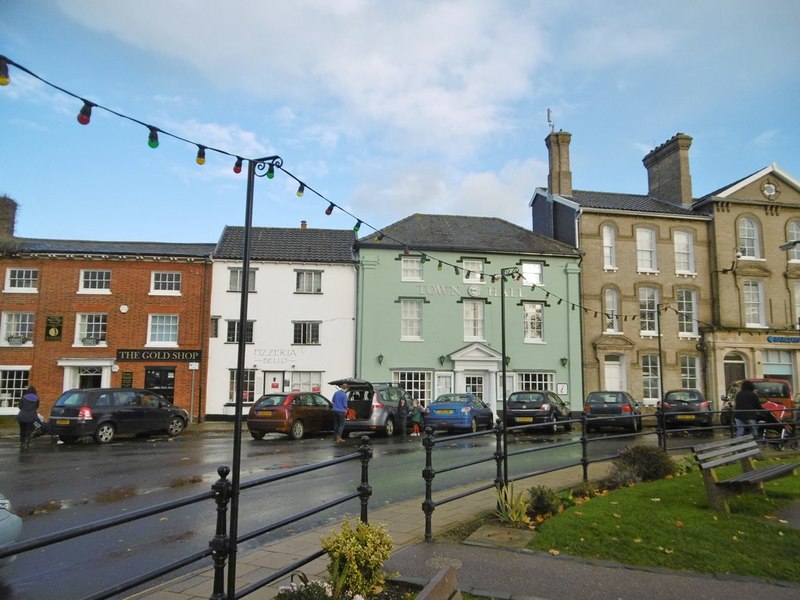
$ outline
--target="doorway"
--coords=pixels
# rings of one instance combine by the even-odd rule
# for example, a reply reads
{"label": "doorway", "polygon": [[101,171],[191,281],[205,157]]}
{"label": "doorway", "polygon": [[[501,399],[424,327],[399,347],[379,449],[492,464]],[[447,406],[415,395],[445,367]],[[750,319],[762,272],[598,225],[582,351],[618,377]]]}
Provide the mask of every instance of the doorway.
{"label": "doorway", "polygon": [[96,388],[103,387],[102,380],[103,369],[100,367],[80,367],[78,370],[78,388],[83,389]]}
{"label": "doorway", "polygon": [[162,396],[171,403],[174,403],[175,387],[175,367],[146,367],[145,372],[144,387]]}

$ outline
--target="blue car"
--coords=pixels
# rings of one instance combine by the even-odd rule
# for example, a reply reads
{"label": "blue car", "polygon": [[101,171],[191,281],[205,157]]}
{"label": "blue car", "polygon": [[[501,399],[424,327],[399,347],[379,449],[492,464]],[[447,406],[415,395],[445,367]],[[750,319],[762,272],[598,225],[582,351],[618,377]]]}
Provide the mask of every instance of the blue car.
{"label": "blue car", "polygon": [[448,393],[440,396],[433,402],[428,405],[429,413],[425,415],[425,427],[430,426],[436,429],[469,431],[475,432],[484,427],[490,430],[493,426],[493,414],[491,409],[480,399],[470,393]]}

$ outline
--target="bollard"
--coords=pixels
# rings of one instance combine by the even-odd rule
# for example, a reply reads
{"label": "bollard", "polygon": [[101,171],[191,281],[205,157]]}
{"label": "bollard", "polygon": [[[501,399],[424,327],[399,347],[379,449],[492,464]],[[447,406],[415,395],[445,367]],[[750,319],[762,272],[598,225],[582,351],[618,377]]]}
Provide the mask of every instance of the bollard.
{"label": "bollard", "polygon": [[663,411],[659,402],[656,408],[656,435],[657,433],[658,446],[665,451],[667,450],[666,445],[666,434],[665,419]]}
{"label": "bollard", "polygon": [[588,430],[588,419],[586,413],[581,413],[581,422],[582,430],[580,439],[582,452],[581,456],[582,474],[583,482],[588,484],[588,466],[589,462],[588,457],[588,442],[589,442],[587,434]]}
{"label": "bollard", "polygon": [[359,493],[361,508],[361,512],[360,519],[363,524],[368,524],[368,502],[373,490],[369,484],[368,469],[369,462],[373,455],[373,451],[369,443],[369,436],[362,436],[358,448],[360,453],[361,467],[361,482],[357,489]]}
{"label": "bollard", "polygon": [[422,474],[425,481],[425,500],[423,501],[422,508],[425,515],[425,534],[424,541],[428,543],[432,542],[432,514],[435,509],[435,504],[432,498],[432,482],[435,476],[435,471],[432,466],[432,451],[435,444],[434,431],[433,427],[425,427],[424,434],[422,442],[425,449],[425,467]]}
{"label": "bollard", "polygon": [[227,532],[227,509],[231,494],[231,484],[227,479],[231,469],[227,466],[221,466],[216,470],[220,478],[211,486],[217,506],[217,518],[215,535],[209,543],[209,546],[212,550],[212,557],[214,564],[214,575],[213,592],[209,600],[225,600],[226,596],[224,589],[225,575],[225,566],[230,547]]}

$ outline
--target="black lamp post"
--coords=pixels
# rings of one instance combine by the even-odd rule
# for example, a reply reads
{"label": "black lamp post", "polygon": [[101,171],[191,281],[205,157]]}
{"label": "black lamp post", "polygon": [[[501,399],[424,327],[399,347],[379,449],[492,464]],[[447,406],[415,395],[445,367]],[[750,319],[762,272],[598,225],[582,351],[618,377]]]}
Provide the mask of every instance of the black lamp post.
{"label": "black lamp post", "polygon": [[241,449],[246,340],[249,287],[250,243],[252,227],[253,200],[255,176],[273,178],[276,167],[280,169],[283,161],[278,155],[255,159],[248,159],[247,164],[248,177],[247,182],[245,223],[244,228],[238,343],[238,351],[236,384],[234,439],[231,481],[229,543],[228,598],[235,598],[236,561],[238,529],[238,505],[240,481]]}
{"label": "black lamp post", "polygon": [[518,267],[509,267],[507,268],[502,268],[500,272],[501,323],[502,383],[502,405],[503,409],[502,430],[503,458],[503,482],[504,486],[508,486],[508,455],[507,432],[507,421],[506,417],[507,403],[507,393],[506,370],[508,359],[506,347],[505,306],[505,284],[507,276],[520,276],[521,274]]}

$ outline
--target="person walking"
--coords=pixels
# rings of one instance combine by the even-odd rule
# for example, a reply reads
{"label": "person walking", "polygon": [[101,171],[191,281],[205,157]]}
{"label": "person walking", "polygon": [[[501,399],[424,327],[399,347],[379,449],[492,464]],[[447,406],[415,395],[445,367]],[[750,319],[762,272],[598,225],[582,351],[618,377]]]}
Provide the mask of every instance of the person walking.
{"label": "person walking", "polygon": [[419,400],[415,399],[411,408],[411,415],[410,417],[413,429],[411,436],[420,436],[420,430],[422,429],[424,420],[424,414],[428,412],[427,408],[421,405]]}
{"label": "person walking", "polygon": [[403,440],[407,440],[407,426],[410,409],[406,397],[401,397],[398,403],[396,414],[397,413],[401,434]]}
{"label": "person walking", "polygon": [[332,401],[333,403],[333,409],[335,440],[337,443],[344,442],[343,434],[346,417],[346,412],[348,407],[347,398],[347,393],[350,386],[346,383],[342,383],[338,390],[334,393]]}
{"label": "person walking", "polygon": [[19,402],[19,411],[17,416],[17,420],[19,425],[20,445],[20,449],[28,449],[34,429],[34,423],[38,417],[38,411],[40,400],[36,392],[35,386],[28,386],[25,391]]}
{"label": "person walking", "polygon": [[736,436],[744,436],[746,428],[753,436],[758,437],[757,420],[757,411],[762,409],[761,401],[755,391],[755,386],[753,382],[749,380],[745,380],[741,385],[741,389],[734,398],[734,418],[736,425]]}

